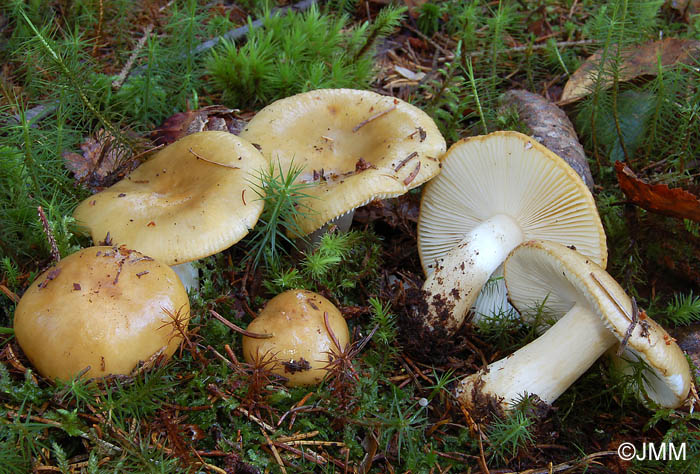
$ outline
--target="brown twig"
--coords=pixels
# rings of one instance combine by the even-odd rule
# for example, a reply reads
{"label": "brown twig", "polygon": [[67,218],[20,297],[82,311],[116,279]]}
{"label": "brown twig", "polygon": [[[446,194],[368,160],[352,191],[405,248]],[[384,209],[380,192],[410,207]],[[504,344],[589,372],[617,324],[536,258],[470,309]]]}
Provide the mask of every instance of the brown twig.
{"label": "brown twig", "polygon": [[416,168],[403,180],[403,184],[405,185],[409,185],[415,178],[418,174],[420,170],[421,164],[421,162],[418,162]]}
{"label": "brown twig", "polygon": [[225,344],[224,348],[228,356],[233,363],[237,365],[240,364],[235,354],[232,350],[230,346],[227,344]]}
{"label": "brown twig", "polygon": [[267,444],[271,449],[274,456],[283,474],[286,474],[286,469],[282,460],[276,448],[276,446],[269,437],[267,433],[261,428],[260,430],[267,442]]}
{"label": "brown twig", "polygon": [[[289,427],[290,431],[296,416],[296,410],[303,406],[313,394],[315,392],[308,392],[299,402],[295,404],[295,406],[283,414],[280,418],[276,424],[277,427],[281,426],[282,422],[283,422],[287,415],[292,414],[292,417],[290,421]],[[316,434],[319,432],[311,432]],[[282,439],[278,439],[279,442]],[[300,438],[294,438],[297,439],[302,439]]]}
{"label": "brown twig", "polygon": [[[290,452],[309,461],[314,463],[320,466],[325,466],[327,463],[326,459],[319,455],[315,453],[315,457],[307,452],[294,448],[283,443],[273,442],[275,446]],[[310,449],[306,451],[311,451]]]}
{"label": "brown twig", "polygon": [[398,171],[409,161],[418,155],[418,152],[414,151],[405,158],[400,162],[397,165],[394,170],[394,171]]}
{"label": "brown twig", "polygon": [[270,334],[260,334],[251,332],[243,329],[234,324],[226,319],[214,310],[210,310],[210,314],[232,330],[248,337],[259,339],[268,339],[274,336]]}
{"label": "brown twig", "polygon": [[639,311],[634,297],[632,297],[632,307],[631,322],[628,327],[616,353],[618,357],[621,356],[632,334],[634,329],[638,323]]}
{"label": "brown twig", "polygon": [[213,348],[210,344],[208,347],[207,345],[207,349],[214,353],[215,355],[216,356],[229,366],[229,368],[234,369],[235,371],[236,368],[234,364],[224,356]]}
{"label": "brown twig", "polygon": [[607,288],[597,276],[592,272],[590,274],[591,277],[596,283],[610,299],[620,311],[621,311],[628,321],[633,322],[632,316],[628,312],[611,292]]}
{"label": "brown twig", "polygon": [[482,435],[480,425],[477,424],[477,437],[479,449],[479,457],[478,462],[481,469],[484,474],[491,474],[486,463],[484,450],[483,446]]}
{"label": "brown twig", "polygon": [[406,354],[402,354],[402,358],[412,367],[416,374],[428,383],[432,383],[433,381],[425,375],[422,371]]}
{"label": "brown twig", "polygon": [[312,405],[303,405],[301,406],[297,406],[290,409],[282,415],[278,421],[278,427],[283,422],[287,415],[291,414],[294,418],[298,412],[325,412],[327,409],[319,407]]}
{"label": "brown twig", "polygon": [[295,435],[291,436],[287,436],[279,437],[274,441],[282,443],[287,443],[291,441],[296,441],[310,438],[315,436],[319,434],[319,430],[315,430],[307,433],[302,433]]}
{"label": "brown twig", "polygon": [[0,284],[0,291],[16,304],[19,303],[20,299],[18,295],[11,291],[8,287],[3,284]]}
{"label": "brown twig", "polygon": [[374,115],[373,115],[361,122],[352,129],[352,132],[357,132],[361,128],[371,122],[391,112],[397,108],[397,104],[393,104],[392,106]]}
{"label": "brown twig", "polygon": [[[151,153],[160,149],[164,147],[164,146],[165,145],[161,144],[151,148],[150,148],[133,156],[128,159],[133,162],[133,161],[138,159],[147,154]],[[139,183],[141,183],[138,181],[133,181]]]}
{"label": "brown twig", "polygon": [[347,447],[343,442],[335,441],[308,440],[292,440],[294,441],[289,441],[285,444],[292,446],[317,446],[340,447]]}
{"label": "brown twig", "polygon": [[275,433],[275,428],[265,422],[259,418],[252,414],[244,408],[239,406],[233,410],[240,413],[247,418],[257,424],[262,428],[272,433]]}
{"label": "brown twig", "polygon": [[227,474],[228,471],[225,470],[214,465],[201,461],[199,462],[200,466],[210,470],[217,473],[218,474]]}
{"label": "brown twig", "polygon": [[231,165],[222,163],[207,159],[193,151],[191,147],[187,150],[198,159],[216,165],[224,167],[231,169],[240,169],[240,167],[238,167]]}

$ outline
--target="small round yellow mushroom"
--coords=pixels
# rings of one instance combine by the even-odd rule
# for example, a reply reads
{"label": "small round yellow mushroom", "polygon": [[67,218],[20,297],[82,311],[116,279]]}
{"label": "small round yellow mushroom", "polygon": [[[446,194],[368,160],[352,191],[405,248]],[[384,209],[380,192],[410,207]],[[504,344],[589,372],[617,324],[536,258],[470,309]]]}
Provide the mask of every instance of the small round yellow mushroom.
{"label": "small round yellow mushroom", "polygon": [[[272,371],[288,379],[287,386],[300,386],[313,385],[321,382],[326,374],[326,367],[330,359],[344,350],[349,341],[349,332],[345,320],[338,309],[326,298],[313,292],[305,290],[289,290],[271,299],[247,329],[251,333],[272,335],[268,338],[243,337],[243,352],[245,360],[249,363],[274,357],[277,362]],[[330,329],[337,340],[337,344],[327,329]],[[327,313],[328,327],[325,320]]]}
{"label": "small round yellow mushroom", "polygon": [[40,373],[48,378],[67,380],[79,374],[89,377],[97,377],[115,374],[129,374],[138,364],[161,352],[168,357],[174,353],[187,329],[189,318],[189,301],[184,287],[175,273],[170,267],[138,252],[121,247],[102,246],[86,248],[67,257],[38,277],[24,294],[15,311],[14,328],[17,340],[25,354]]}

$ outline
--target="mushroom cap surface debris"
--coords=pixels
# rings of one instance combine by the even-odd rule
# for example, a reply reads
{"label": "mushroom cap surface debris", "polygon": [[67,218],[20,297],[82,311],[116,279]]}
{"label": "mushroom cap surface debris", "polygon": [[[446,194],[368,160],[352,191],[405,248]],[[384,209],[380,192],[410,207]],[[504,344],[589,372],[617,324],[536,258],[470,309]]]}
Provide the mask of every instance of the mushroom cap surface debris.
{"label": "mushroom cap surface debris", "polygon": [[[349,342],[349,332],[345,320],[338,309],[326,298],[313,292],[305,290],[288,290],[269,300],[261,312],[248,326],[247,330],[254,333],[272,335],[268,338],[243,337],[243,354],[247,362],[270,360],[275,361],[272,371],[288,379],[287,385],[292,386],[314,385],[321,382],[327,372],[325,368],[329,362],[330,358],[344,350]],[[341,347],[337,347],[325,324],[324,314],[328,315],[329,326]]]}
{"label": "mushroom cap surface debris", "polygon": [[253,182],[267,163],[258,150],[249,143],[227,132],[207,131],[188,135],[160,150],[123,180],[83,201],[73,213],[77,221],[89,229],[94,242],[103,241],[108,235],[114,243],[138,250],[170,265],[181,264],[218,253],[236,243],[253,228],[263,209],[264,202],[257,198]]}
{"label": "mushroom cap surface debris", "polygon": [[304,167],[298,181],[317,184],[304,190],[310,197],[303,200],[303,205],[313,209],[298,223],[305,236],[334,219],[374,200],[398,196],[434,177],[440,170],[440,158],[446,149],[445,141],[433,120],[421,110],[403,101],[369,91],[348,89],[322,89],[299,94],[276,101],[259,111],[241,133],[241,137],[260,147],[264,156],[277,167],[278,163],[285,172],[293,165]]}
{"label": "mushroom cap surface debris", "polygon": [[140,361],[145,361],[161,351],[167,357],[172,356],[182,339],[182,331],[186,331],[190,316],[188,296],[180,280],[169,266],[135,251],[124,248],[103,246],[86,248],[68,256],[39,276],[24,294],[15,311],[14,328],[17,340],[28,358],[42,375],[54,379],[69,380],[89,366],[86,377],[97,377],[115,374],[129,374]]}

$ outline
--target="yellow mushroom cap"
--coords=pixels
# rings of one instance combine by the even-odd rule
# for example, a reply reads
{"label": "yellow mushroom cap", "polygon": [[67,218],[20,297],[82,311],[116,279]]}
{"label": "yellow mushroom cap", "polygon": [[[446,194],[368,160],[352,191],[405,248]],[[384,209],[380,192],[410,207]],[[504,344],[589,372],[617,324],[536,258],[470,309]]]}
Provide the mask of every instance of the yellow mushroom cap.
{"label": "yellow mushroom cap", "polygon": [[[277,362],[272,371],[288,379],[287,385],[292,386],[314,385],[322,381],[325,375],[330,355],[339,353],[349,343],[349,332],[345,320],[338,309],[326,298],[313,292],[305,290],[289,290],[271,299],[256,318],[249,325],[247,330],[254,333],[272,335],[271,338],[262,339],[243,336],[243,352],[245,360],[249,363],[274,357]],[[341,348],[337,347],[327,329],[324,319],[324,313],[328,313],[328,323]]]}
{"label": "yellow mushroom cap", "polygon": [[14,329],[17,340],[31,362],[42,375],[54,379],[68,380],[89,366],[90,370],[83,375],[97,377],[113,374],[129,374],[139,361],[147,360],[162,349],[166,356],[171,356],[181,341],[181,333],[175,328],[174,317],[182,330],[186,330],[189,319],[189,303],[187,294],[180,280],[170,267],[138,252],[122,248],[102,246],[86,248],[67,257],[38,277],[21,298],[14,315]]}
{"label": "yellow mushroom cap", "polygon": [[440,169],[439,159],[446,149],[445,141],[433,120],[421,110],[403,101],[369,91],[346,89],[323,89],[304,93],[276,101],[260,111],[241,132],[240,136],[261,147],[262,154],[276,166],[278,160],[283,170],[288,170],[292,164],[304,167],[298,180],[318,184],[303,191],[311,197],[301,203],[314,210],[298,223],[305,234],[311,233],[329,221],[373,200],[398,196],[436,176]]}
{"label": "yellow mushroom cap", "polygon": [[141,165],[126,178],[107,189],[88,198],[77,207],[74,214],[77,221],[88,228],[95,243],[104,240],[108,232],[114,243],[133,248],[171,265],[179,264],[205,257],[223,250],[236,243],[252,229],[263,209],[263,201],[258,198],[250,182],[266,164],[266,160],[251,144],[227,132],[207,131],[186,136],[156,153],[151,159]]}

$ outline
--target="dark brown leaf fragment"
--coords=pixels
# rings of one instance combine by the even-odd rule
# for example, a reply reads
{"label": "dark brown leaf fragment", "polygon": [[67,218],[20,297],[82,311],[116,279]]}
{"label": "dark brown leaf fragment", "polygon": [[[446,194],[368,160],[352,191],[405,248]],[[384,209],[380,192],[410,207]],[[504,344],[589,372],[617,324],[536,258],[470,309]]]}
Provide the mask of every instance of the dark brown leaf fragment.
{"label": "dark brown leaf fragment", "polygon": [[60,274],[61,270],[60,268],[54,268],[47,273],[47,276],[45,280],[41,282],[38,286],[39,289],[43,289],[46,288],[50,281],[54,280],[59,274]]}
{"label": "dark brown leaf fragment", "polygon": [[287,373],[294,373],[306,371],[311,369],[311,366],[309,362],[303,358],[298,359],[300,360],[282,361],[281,363],[284,367],[284,371]]}
{"label": "dark brown leaf fragment", "polygon": [[151,133],[150,137],[156,145],[167,145],[187,135],[202,131],[224,131],[238,135],[248,121],[245,118],[237,114],[237,110],[232,109],[219,105],[213,105],[196,110],[183,112],[175,114],[167,119],[155,130]]}
{"label": "dark brown leaf fragment", "polygon": [[418,174],[420,170],[421,163],[419,161],[416,167],[411,173],[411,174],[406,177],[403,181],[404,185],[409,185],[415,178]]}

